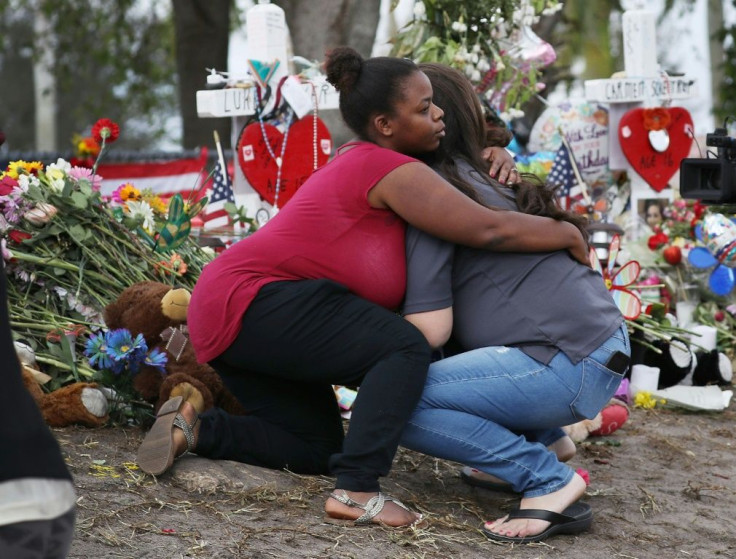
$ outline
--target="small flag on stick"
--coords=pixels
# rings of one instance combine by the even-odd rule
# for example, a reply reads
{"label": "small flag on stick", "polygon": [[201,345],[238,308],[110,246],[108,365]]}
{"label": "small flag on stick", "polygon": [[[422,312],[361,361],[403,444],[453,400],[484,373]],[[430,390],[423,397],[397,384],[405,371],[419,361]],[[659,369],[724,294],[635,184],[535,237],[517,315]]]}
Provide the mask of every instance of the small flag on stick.
{"label": "small flag on stick", "polygon": [[213,177],[212,191],[203,215],[203,229],[208,230],[219,228],[224,228],[232,225],[232,222],[227,211],[225,209],[225,205],[228,201],[234,204],[235,200],[231,181],[227,171],[221,145],[219,140],[219,136],[215,130],[214,134],[218,157]]}

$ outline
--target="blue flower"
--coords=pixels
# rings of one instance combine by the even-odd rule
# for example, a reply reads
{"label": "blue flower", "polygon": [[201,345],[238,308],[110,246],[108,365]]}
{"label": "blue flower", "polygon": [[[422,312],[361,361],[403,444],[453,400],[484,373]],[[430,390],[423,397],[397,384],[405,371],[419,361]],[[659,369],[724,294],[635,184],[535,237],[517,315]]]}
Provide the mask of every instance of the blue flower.
{"label": "blue flower", "polygon": [[105,335],[99,334],[101,335],[92,334],[86,343],[84,353],[89,359],[90,365],[101,370],[106,369],[111,367],[113,363],[107,352],[108,349]]}
{"label": "blue flower", "polygon": [[154,348],[146,357],[144,361],[145,365],[147,365],[156,368],[163,374],[165,374],[165,368],[168,359],[167,355],[158,348]]}
{"label": "blue flower", "polygon": [[108,354],[117,362],[126,361],[130,364],[137,361],[139,365],[147,350],[147,346],[142,334],[138,334],[134,340],[131,334],[127,329],[116,329],[118,330],[109,331],[106,336]]}

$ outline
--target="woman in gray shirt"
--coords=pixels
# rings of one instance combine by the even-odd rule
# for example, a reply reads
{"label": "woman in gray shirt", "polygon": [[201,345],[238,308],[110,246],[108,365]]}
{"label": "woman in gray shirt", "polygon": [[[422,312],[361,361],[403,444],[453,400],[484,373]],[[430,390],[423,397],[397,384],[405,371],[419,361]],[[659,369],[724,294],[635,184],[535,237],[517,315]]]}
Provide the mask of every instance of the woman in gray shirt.
{"label": "woman in gray shirt", "polygon": [[[465,352],[433,363],[420,401],[401,439],[407,448],[462,463],[505,480],[522,496],[519,509],[500,519],[485,524],[483,531],[490,539],[514,542],[538,541],[556,533],[576,533],[589,528],[593,516],[589,505],[578,501],[585,491],[585,481],[546,447],[563,435],[559,427],[595,416],[614,394],[627,368],[630,349],[625,322],[598,274],[561,251],[548,253],[488,253],[454,245],[409,228],[407,235],[407,289],[404,312],[436,348],[446,342],[451,332]],[[482,109],[470,83],[462,74],[442,65],[421,65],[433,85],[435,103],[445,110],[446,136],[430,164],[458,189],[489,206],[565,219],[583,227],[581,220],[554,206],[554,193],[529,182],[506,188],[488,177],[487,164],[478,156],[487,139]]]}

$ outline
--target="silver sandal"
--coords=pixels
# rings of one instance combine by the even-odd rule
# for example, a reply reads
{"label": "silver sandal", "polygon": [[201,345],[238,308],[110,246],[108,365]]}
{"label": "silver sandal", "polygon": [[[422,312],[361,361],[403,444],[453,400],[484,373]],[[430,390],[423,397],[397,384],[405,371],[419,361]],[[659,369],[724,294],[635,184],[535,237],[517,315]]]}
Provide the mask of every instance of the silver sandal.
{"label": "silver sandal", "polygon": [[[416,514],[400,501],[379,491],[377,496],[370,498],[367,503],[362,504],[352,499],[344,493],[340,494],[333,492],[330,497],[341,503],[353,508],[358,508],[365,511],[359,518],[355,519],[338,518],[327,515],[325,521],[329,523],[358,526],[364,526],[372,524],[385,524],[373,521],[376,516],[380,514],[384,507],[385,503],[389,501],[394,503],[408,512]],[[415,526],[422,521],[422,516],[420,513],[416,520],[409,525],[401,526],[396,527],[401,528]]]}

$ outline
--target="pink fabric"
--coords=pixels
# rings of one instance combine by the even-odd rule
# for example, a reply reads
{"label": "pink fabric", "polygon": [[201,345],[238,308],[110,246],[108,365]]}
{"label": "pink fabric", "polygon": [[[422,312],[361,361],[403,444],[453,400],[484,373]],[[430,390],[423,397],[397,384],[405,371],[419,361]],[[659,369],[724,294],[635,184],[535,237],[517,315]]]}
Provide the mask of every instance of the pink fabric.
{"label": "pink fabric", "polygon": [[390,171],[415,159],[369,143],[359,143],[314,173],[276,216],[254,234],[233,245],[205,267],[192,293],[187,319],[191,340],[199,362],[204,363],[217,357],[233,342],[239,331],[243,315],[262,286],[279,280],[330,279],[348,287],[352,292],[386,308],[397,308],[404,296],[406,279],[404,242],[405,222],[391,211],[371,208],[367,199],[368,191]]}

